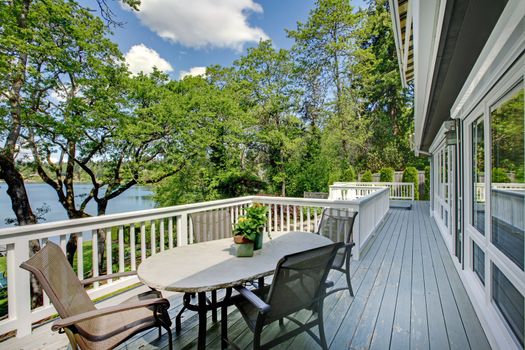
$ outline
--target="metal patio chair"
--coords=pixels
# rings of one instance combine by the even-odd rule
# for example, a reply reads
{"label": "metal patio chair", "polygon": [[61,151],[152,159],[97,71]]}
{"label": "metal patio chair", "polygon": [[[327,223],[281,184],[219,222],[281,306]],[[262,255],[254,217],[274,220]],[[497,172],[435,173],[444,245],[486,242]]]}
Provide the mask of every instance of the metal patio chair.
{"label": "metal patio chair", "polygon": [[[271,285],[260,290],[253,291],[245,287],[234,287],[240,293],[232,297],[222,306],[222,343],[223,349],[227,344],[227,306],[233,304],[239,309],[250,330],[254,333],[253,349],[266,349],[277,345],[303,332],[307,332],[323,349],[327,349],[323,320],[323,305],[326,289],[334,284],[327,281],[327,277],[336,253],[343,246],[342,242],[329,245],[286,256],[278,262]],[[296,324],[298,327],[261,345],[261,335],[264,327],[276,321],[283,322],[283,317]],[[312,310],[316,316],[303,323],[291,316],[295,313],[304,309]],[[317,326],[319,331],[319,337],[310,329]],[[227,291],[228,296],[231,291]]]}
{"label": "metal patio chair", "polygon": [[354,295],[351,283],[350,268],[350,264],[352,248],[356,244],[352,241],[353,235],[353,228],[358,212],[353,211],[349,211],[345,209],[325,208],[323,211],[320,223],[318,228],[317,233],[328,238],[334,242],[340,242],[344,243],[344,247],[339,250],[332,264],[332,269],[336,270],[345,274],[347,285],[347,287],[334,288],[327,292],[327,295],[346,289],[348,289],[351,297],[355,296]]}
{"label": "metal patio chair", "polygon": [[[193,213],[189,215],[193,230],[193,243],[200,243],[212,240],[232,237],[232,223],[229,208],[217,210]],[[176,317],[176,330],[178,334],[181,330],[182,316],[187,309],[194,311],[198,311],[197,306],[191,303],[191,299],[195,298],[195,293],[185,293],[183,297],[183,306]],[[211,300],[207,300],[209,308],[212,312],[212,321],[217,322],[217,291],[211,291]]]}
{"label": "metal patio chair", "polygon": [[94,282],[113,278],[133,275],[134,272],[119,273],[91,278],[80,281],[74,271],[60,247],[53,243],[48,241],[46,245],[32,257],[19,266],[33,273],[61,317],[52,326],[53,331],[65,332],[71,344],[72,349],[111,349],[125,341],[138,332],[151,328],[158,327],[160,337],[161,327],[166,329],[169,336],[169,349],[172,349],[171,321],[168,314],[169,300],[162,298],[159,291],[149,291],[133,297],[118,305],[97,309],[83,287]]}

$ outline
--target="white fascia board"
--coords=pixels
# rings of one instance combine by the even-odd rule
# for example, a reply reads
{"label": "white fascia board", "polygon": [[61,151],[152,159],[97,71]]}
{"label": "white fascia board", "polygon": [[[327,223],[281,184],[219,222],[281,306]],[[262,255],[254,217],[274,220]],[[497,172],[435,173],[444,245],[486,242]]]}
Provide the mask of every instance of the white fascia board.
{"label": "white fascia board", "polygon": [[414,141],[416,150],[420,149],[428,106],[430,99],[430,92],[435,65],[446,5],[446,0],[427,0],[425,1],[414,1],[412,5],[414,36],[414,92],[415,100],[414,104],[415,132]]}
{"label": "white fascia board", "polygon": [[[474,108],[479,101],[490,89],[503,74],[508,65],[520,55],[525,49],[525,1],[521,0],[509,0],[478,58],[450,111],[451,117],[462,119]],[[506,46],[510,38],[517,33],[519,38],[511,45]],[[502,52],[505,58],[501,59]],[[509,52],[503,52],[505,48]]]}
{"label": "white fascia board", "polygon": [[400,76],[403,87],[406,88],[407,86],[403,62],[401,32],[401,28],[399,16],[399,11],[398,4],[397,0],[389,0],[391,18],[392,28],[394,35],[396,50],[398,61]]}

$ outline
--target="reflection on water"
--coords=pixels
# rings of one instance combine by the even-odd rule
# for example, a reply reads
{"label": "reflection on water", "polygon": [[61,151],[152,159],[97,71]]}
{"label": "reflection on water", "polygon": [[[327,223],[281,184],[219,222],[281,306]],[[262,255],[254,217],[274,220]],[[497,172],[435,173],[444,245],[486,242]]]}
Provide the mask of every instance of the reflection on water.
{"label": "reflection on water", "polygon": [[[48,184],[26,184],[28,194],[33,210],[44,207],[49,210],[44,214],[45,222],[49,222],[67,219],[67,214],[59,202],[55,191]],[[107,214],[141,210],[155,208],[155,202],[151,199],[152,192],[148,187],[135,186],[109,202],[107,210]],[[11,207],[11,202],[6,192],[8,186],[4,183],[0,183],[0,228],[4,227],[13,226],[13,224],[6,224],[6,219],[12,219],[15,217]],[[74,187],[77,195],[76,202],[78,207],[86,194],[91,190],[91,185],[87,184],[75,184]],[[96,204],[93,199],[88,206],[86,211],[92,215],[96,215]]]}

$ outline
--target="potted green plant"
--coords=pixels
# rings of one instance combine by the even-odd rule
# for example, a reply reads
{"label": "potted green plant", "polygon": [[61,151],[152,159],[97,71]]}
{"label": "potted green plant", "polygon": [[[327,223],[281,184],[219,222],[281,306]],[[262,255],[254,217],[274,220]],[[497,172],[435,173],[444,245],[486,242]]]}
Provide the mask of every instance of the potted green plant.
{"label": "potted green plant", "polygon": [[[237,245],[237,256],[253,256],[253,250],[262,249],[262,239],[263,229],[267,221],[267,214],[268,208],[261,204],[256,203],[246,209],[246,214],[239,218],[239,219],[233,230],[234,237],[234,241]],[[250,254],[250,245],[251,243],[252,250]]]}

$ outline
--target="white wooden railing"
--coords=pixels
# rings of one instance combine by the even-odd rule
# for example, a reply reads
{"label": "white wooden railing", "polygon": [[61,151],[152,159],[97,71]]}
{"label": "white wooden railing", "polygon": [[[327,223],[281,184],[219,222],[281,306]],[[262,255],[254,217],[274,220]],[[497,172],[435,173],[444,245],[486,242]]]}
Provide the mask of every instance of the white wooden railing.
{"label": "white wooden railing", "polygon": [[[344,208],[359,212],[354,228],[354,240],[356,244],[354,258],[359,259],[361,251],[389,209],[388,189],[377,187],[366,196],[350,200],[317,199],[255,196],[251,196],[139,211],[33,225],[29,226],[0,229],[0,245],[5,245],[7,249],[8,317],[0,321],[0,335],[16,330],[18,337],[29,334],[33,323],[50,316],[56,312],[45,295],[43,305],[35,308],[31,308],[30,276],[28,272],[19,268],[20,264],[29,258],[29,242],[37,239],[42,245],[48,240],[58,243],[65,252],[68,237],[73,233],[77,234],[76,269],[78,277],[82,279],[103,274],[133,270],[148,257],[164,250],[189,244],[194,240],[189,214],[199,212],[209,212],[211,218],[218,210],[229,210],[233,224],[251,203],[261,203],[269,207],[266,231],[270,233],[276,232],[297,231],[315,232],[320,219],[322,210],[327,207]],[[94,285],[88,292],[91,298],[96,298],[132,285],[138,282],[137,277],[133,276]],[[103,271],[99,271],[99,249],[103,250],[105,266]],[[220,230],[213,235],[213,239],[225,238],[227,230]],[[101,240],[100,235],[104,235],[105,241],[104,246],[98,245]],[[90,254],[85,254],[88,250],[92,250]],[[113,259],[114,253],[118,258]]]}
{"label": "white wooden railing", "polygon": [[348,192],[351,197],[355,193],[358,197],[360,193],[356,192],[359,188],[363,188],[363,193],[366,193],[370,188],[377,187],[385,187],[389,188],[389,198],[392,200],[409,200],[413,201],[415,199],[414,190],[414,183],[408,182],[335,182],[330,188],[332,192],[332,188],[336,191],[344,191],[344,189],[349,188]]}
{"label": "white wooden railing", "polygon": [[[516,190],[521,191],[525,191],[525,183],[492,183],[491,186],[492,189],[505,190],[509,190],[511,191]],[[476,202],[485,202],[485,183],[474,183]]]}

